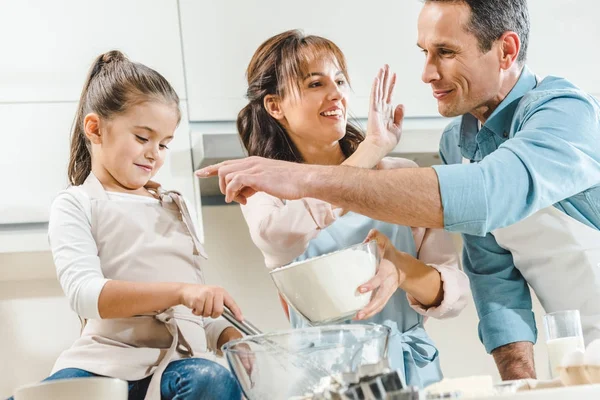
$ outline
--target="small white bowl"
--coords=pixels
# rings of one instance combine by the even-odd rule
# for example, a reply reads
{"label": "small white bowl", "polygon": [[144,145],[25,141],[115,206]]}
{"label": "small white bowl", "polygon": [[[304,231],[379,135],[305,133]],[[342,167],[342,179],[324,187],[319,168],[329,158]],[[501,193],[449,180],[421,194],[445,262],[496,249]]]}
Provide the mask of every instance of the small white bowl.
{"label": "small white bowl", "polygon": [[369,303],[372,293],[359,294],[357,288],[368,281],[375,275],[379,261],[379,253],[376,241],[359,244],[331,253],[274,269],[270,274],[279,291],[289,305],[312,325],[335,323],[350,319]]}

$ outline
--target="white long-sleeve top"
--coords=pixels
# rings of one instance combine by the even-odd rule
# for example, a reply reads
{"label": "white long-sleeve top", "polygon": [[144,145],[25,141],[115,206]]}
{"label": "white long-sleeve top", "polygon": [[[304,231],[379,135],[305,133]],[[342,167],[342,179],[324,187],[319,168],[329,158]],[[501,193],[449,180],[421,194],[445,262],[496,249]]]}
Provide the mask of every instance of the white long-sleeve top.
{"label": "white long-sleeve top", "polygon": [[[73,310],[81,317],[87,319],[100,319],[98,304],[100,294],[108,279],[103,274],[98,253],[98,249],[92,233],[91,218],[92,209],[90,196],[80,187],[72,186],[62,192],[56,197],[51,206],[48,235],[59,282]],[[230,325],[224,318],[220,317],[216,319],[208,318],[204,319],[205,330],[213,348],[216,348],[216,341],[221,332]],[[159,204],[158,200],[150,197],[114,192],[106,192],[109,200],[128,201],[143,203]],[[196,220],[192,214],[192,220]]]}

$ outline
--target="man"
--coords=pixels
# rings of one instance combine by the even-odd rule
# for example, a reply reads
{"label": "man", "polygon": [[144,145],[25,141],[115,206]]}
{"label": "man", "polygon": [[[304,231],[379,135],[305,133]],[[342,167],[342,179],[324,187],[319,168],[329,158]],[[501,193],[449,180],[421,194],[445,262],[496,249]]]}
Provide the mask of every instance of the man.
{"label": "man", "polygon": [[528,286],[533,288],[547,312],[569,309],[580,309],[586,342],[600,337],[600,104],[566,80],[553,77],[540,80],[525,65],[529,28],[529,19],[526,0],[425,0],[418,22],[418,43],[426,58],[422,80],[431,85],[441,115],[457,118],[444,130],[439,151],[445,165],[423,168],[380,171],[339,166],[302,165],[254,158],[227,162],[199,171],[198,176],[219,175],[227,200],[241,202],[259,190],[283,199],[317,198],[377,219],[404,225],[442,228],[464,234],[463,266],[469,275],[480,320],[479,333],[486,350],[492,353],[503,379],[535,377],[533,347],[537,334]]}

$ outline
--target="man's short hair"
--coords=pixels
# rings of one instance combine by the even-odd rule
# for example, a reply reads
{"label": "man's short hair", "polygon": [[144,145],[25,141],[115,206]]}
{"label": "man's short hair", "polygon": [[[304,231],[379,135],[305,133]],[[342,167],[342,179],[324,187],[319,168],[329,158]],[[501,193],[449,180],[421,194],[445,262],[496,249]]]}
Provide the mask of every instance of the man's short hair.
{"label": "man's short hair", "polygon": [[525,63],[526,59],[528,44],[530,25],[530,21],[527,3],[527,0],[425,0],[426,3],[440,2],[453,3],[465,3],[470,7],[471,13],[471,17],[466,29],[475,35],[478,41],[480,49],[484,53],[490,50],[494,41],[498,39],[507,31],[513,31],[517,33],[521,42],[521,46],[517,61],[521,65]]}

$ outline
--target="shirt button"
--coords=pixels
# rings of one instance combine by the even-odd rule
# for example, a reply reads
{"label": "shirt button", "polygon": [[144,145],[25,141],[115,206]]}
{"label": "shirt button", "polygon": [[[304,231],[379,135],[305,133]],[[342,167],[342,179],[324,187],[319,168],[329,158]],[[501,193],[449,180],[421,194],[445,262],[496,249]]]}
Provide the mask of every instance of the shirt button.
{"label": "shirt button", "polygon": [[506,138],[508,138],[509,135],[508,132],[504,132],[503,136]]}

